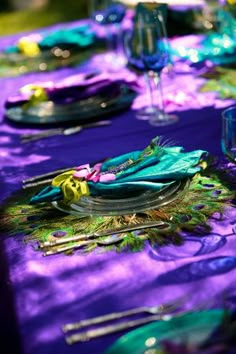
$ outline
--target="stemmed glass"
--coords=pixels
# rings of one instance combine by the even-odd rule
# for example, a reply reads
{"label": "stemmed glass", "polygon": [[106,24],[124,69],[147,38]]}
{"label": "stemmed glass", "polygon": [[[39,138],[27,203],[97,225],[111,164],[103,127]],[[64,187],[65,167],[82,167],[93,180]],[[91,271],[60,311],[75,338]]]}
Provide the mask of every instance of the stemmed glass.
{"label": "stemmed glass", "polygon": [[[169,45],[166,33],[166,29],[163,16],[161,11],[156,10],[152,21],[148,23],[140,16],[131,33],[127,33],[125,40],[125,48],[129,66],[139,72],[144,73],[148,88],[149,102],[147,106],[141,109],[137,110],[136,115],[137,119],[148,119],[151,125],[158,126],[162,126],[172,124],[178,120],[177,116],[167,114],[165,110],[161,80],[161,73],[164,67],[168,65],[170,60],[169,53]],[[156,104],[154,100],[154,85],[159,89],[159,104]]]}
{"label": "stemmed glass", "polygon": [[222,150],[225,155],[231,162],[236,163],[236,106],[233,106],[223,111],[222,116],[222,137],[221,142]]}
{"label": "stemmed glass", "polygon": [[114,67],[115,66],[125,65],[124,54],[122,57],[122,42],[121,27],[121,23],[125,15],[126,10],[124,5],[120,3],[115,0],[90,0],[90,16],[95,25],[96,25],[105,33],[105,37],[107,46],[108,54],[106,57],[107,61],[111,63]]}

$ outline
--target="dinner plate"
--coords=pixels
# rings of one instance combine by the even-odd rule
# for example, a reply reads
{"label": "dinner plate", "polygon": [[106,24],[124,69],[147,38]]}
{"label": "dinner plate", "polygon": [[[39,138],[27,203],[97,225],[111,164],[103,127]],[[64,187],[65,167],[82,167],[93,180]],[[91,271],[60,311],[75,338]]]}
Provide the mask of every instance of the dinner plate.
{"label": "dinner plate", "polygon": [[141,192],[137,192],[128,196],[121,197],[91,196],[81,197],[78,202],[67,205],[62,201],[57,201],[51,202],[53,206],[63,212],[80,217],[93,216],[106,216],[125,215],[143,212],[147,210],[158,208],[167,204],[177,199],[187,188],[190,182],[189,178],[180,181],[176,181],[158,191],[150,190],[142,190]]}
{"label": "dinner plate", "polygon": [[82,121],[85,122],[92,118],[102,117],[106,114],[108,114],[128,108],[131,104],[136,95],[136,92],[129,88],[126,84],[122,84],[122,88],[120,90],[115,96],[111,97],[106,96],[106,97],[98,95],[69,104],[56,104],[51,101],[42,102],[25,110],[20,106],[10,108],[6,110],[6,115],[9,120],[20,123],[27,124],[47,124],[67,122],[74,121],[78,122]]}
{"label": "dinner plate", "polygon": [[[213,333],[220,324],[223,318],[224,312],[222,309],[215,309],[213,310],[208,310],[188,313],[180,316],[177,316],[165,321],[159,321],[143,326],[128,333],[119,338],[104,354],[152,354],[159,353],[161,341],[166,341],[177,344],[187,344],[194,346],[199,346],[205,342]],[[178,352],[181,353],[181,347]]]}
{"label": "dinner plate", "polygon": [[71,48],[65,49],[66,57],[58,57],[52,54],[51,50],[45,50],[39,55],[35,57],[28,57],[20,53],[14,53],[8,54],[4,53],[0,53],[0,77],[6,77],[14,75],[14,76],[31,72],[42,72],[55,70],[57,68],[63,67],[74,66],[88,59],[91,55],[92,48],[90,46],[87,48],[78,49]]}

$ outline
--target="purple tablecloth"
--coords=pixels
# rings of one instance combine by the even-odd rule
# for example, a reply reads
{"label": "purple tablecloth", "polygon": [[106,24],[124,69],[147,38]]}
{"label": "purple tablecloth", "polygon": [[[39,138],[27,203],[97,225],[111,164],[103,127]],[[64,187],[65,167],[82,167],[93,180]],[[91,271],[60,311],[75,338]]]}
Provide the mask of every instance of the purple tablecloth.
{"label": "purple tablecloth", "polygon": [[[22,244],[22,237],[2,237],[0,247],[0,274],[2,278],[0,290],[2,297],[0,308],[0,321],[3,346],[0,350],[1,354],[6,354],[10,352],[28,354],[72,354],[76,353],[101,354],[122,334],[111,335],[89,342],[68,346],[65,342],[61,327],[65,323],[99,315],[113,311],[119,311],[143,305],[154,305],[172,300],[183,294],[189,294],[189,308],[193,308],[197,302],[211,299],[232,286],[236,280],[236,214],[235,209],[228,209],[224,221],[213,221],[213,234],[200,239],[194,235],[187,237],[185,244],[179,247],[171,246],[153,249],[148,244],[144,251],[135,253],[122,253],[108,252],[104,254],[93,253],[83,256],[75,254],[71,256],[60,255],[45,258],[30,245]],[[31,82],[58,79],[82,70],[82,67],[75,69],[64,69],[49,73],[30,74],[13,78],[1,79],[0,113],[2,122],[0,128],[1,200],[21,187],[21,181],[25,178],[67,166],[72,166],[102,159],[145,147],[155,135],[162,135],[189,150],[198,149],[208,150],[212,154],[222,157],[220,144],[221,126],[221,109],[216,109],[212,106],[178,112],[179,123],[162,128],[150,126],[146,121],[137,120],[132,110],[114,115],[110,126],[85,130],[79,134],[68,137],[54,137],[30,144],[20,145],[19,135],[24,132],[31,132],[33,128],[11,124],[4,119],[4,110],[3,105],[8,95],[15,93],[23,85]],[[2,38],[0,44],[12,43],[12,38]]]}

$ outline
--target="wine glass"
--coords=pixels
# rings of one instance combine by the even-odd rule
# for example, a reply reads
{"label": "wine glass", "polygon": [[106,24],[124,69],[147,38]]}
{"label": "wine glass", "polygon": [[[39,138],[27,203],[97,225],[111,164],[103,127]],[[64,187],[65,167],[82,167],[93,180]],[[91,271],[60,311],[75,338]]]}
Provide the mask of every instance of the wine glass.
{"label": "wine glass", "polygon": [[221,142],[222,150],[225,155],[231,162],[236,163],[236,106],[232,106],[222,112],[222,135]]}
{"label": "wine glass", "polygon": [[95,25],[98,25],[98,30],[101,30],[105,36],[108,53],[106,56],[107,61],[114,67],[116,66],[120,66],[125,64],[124,57],[122,54],[122,32],[121,23],[125,15],[126,9],[124,5],[120,3],[115,0],[90,0],[90,10],[91,18]]}
{"label": "wine glass", "polygon": [[[144,73],[147,84],[149,98],[149,102],[147,106],[137,111],[135,116],[139,119],[148,119],[151,125],[162,126],[172,124],[178,120],[177,116],[166,114],[163,96],[163,92],[161,82],[161,73],[164,67],[168,65],[170,60],[169,51],[169,45],[166,33],[166,29],[163,16],[161,11],[156,10],[153,17],[153,21],[145,22],[142,16],[137,20],[132,32],[128,36],[125,42],[126,53],[128,58],[128,63],[130,67],[139,72]],[[154,97],[154,85],[159,89],[159,103],[156,104]]]}

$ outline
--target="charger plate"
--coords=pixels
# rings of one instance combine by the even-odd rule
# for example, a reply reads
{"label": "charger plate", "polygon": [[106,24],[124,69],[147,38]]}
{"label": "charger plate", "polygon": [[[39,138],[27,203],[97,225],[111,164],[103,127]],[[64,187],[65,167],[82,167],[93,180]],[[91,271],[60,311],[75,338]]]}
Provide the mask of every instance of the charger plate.
{"label": "charger plate", "polygon": [[154,209],[167,205],[177,199],[186,190],[190,183],[190,179],[185,179],[183,180],[175,181],[171,184],[162,188],[160,191],[149,190],[143,191],[129,196],[119,197],[95,196],[81,197],[78,202],[67,205],[62,201],[56,201],[52,202],[52,205],[59,210],[72,215],[80,217],[93,216],[107,216],[126,215],[143,212],[147,210]]}
{"label": "charger plate", "polygon": [[160,342],[165,341],[172,342],[176,344],[187,344],[195,346],[198,346],[204,343],[212,334],[221,323],[224,315],[224,310],[220,309],[216,309],[212,310],[208,310],[197,312],[187,313],[181,316],[174,317],[166,321],[159,321],[143,326],[128,333],[119,338],[104,354],[143,354],[148,353],[153,354],[158,353],[161,347]]}
{"label": "charger plate", "polygon": [[20,106],[10,108],[6,110],[6,115],[9,120],[20,123],[27,124],[45,124],[59,123],[73,121],[86,121],[93,118],[103,117],[106,114],[114,113],[114,112],[122,110],[129,107],[136,96],[136,92],[129,88],[127,85],[123,84],[118,94],[111,98],[97,95],[74,103],[61,105],[52,103],[52,101],[42,102],[25,110]]}
{"label": "charger plate", "polygon": [[23,54],[19,53],[0,53],[0,77],[4,77],[15,76],[32,72],[46,72],[54,70],[57,68],[75,66],[84,61],[88,59],[95,50],[93,46],[87,46],[89,47],[78,49],[69,47],[63,48],[62,51],[65,49],[66,57],[58,57],[52,54],[52,50],[45,50],[39,55],[35,57],[28,57]]}

